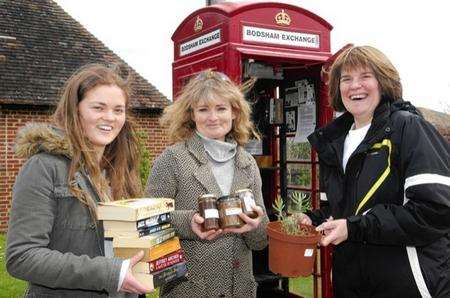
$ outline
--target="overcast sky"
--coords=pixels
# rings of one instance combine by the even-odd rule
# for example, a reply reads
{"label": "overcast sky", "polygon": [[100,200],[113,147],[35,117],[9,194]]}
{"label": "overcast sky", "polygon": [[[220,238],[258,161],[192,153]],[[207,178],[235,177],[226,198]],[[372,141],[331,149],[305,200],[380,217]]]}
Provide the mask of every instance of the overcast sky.
{"label": "overcast sky", "polygon": [[[353,43],[357,45],[372,45],[383,51],[392,61],[399,71],[402,79],[405,99],[411,101],[416,105],[442,111],[450,107],[450,43],[448,33],[450,22],[446,1],[431,0],[427,1],[406,1],[384,0],[372,1],[350,0],[333,1],[329,0],[299,0],[295,1],[284,1],[311,11],[328,21],[334,28],[331,32],[332,53],[348,43]],[[56,0],[67,12],[169,98],[172,98],[172,87],[171,67],[173,60],[173,45],[171,37],[179,24],[191,13],[205,5],[205,0],[167,0],[163,1],[147,0]]]}

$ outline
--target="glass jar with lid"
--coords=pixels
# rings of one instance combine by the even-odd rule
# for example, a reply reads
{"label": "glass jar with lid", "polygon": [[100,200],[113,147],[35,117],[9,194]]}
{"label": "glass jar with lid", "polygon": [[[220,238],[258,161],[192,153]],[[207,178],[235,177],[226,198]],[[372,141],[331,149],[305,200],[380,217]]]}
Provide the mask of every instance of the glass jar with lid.
{"label": "glass jar with lid", "polygon": [[258,215],[253,209],[252,207],[256,206],[253,193],[250,189],[240,189],[238,190],[233,194],[241,200],[242,208],[244,213],[251,218],[256,218]]}
{"label": "glass jar with lid", "polygon": [[204,194],[199,197],[198,200],[199,213],[204,219],[203,227],[205,231],[216,229],[219,229],[219,214],[217,206],[217,197],[213,194]]}
{"label": "glass jar with lid", "polygon": [[239,213],[242,213],[242,205],[241,201],[238,197],[226,195],[219,198],[218,200],[219,220],[221,229],[222,228],[242,227],[244,224],[243,220],[239,217]]}

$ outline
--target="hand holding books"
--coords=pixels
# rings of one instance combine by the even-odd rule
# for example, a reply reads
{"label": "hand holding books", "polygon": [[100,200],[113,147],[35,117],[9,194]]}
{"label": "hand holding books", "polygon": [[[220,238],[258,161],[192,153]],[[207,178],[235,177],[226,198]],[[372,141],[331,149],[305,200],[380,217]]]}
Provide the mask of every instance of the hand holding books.
{"label": "hand holding books", "polygon": [[108,249],[104,254],[130,260],[130,265],[127,269],[126,275],[119,291],[134,293],[147,293],[164,284],[187,275],[187,269],[183,252],[181,248],[179,238],[175,236],[175,231],[170,222],[172,217],[171,213],[174,209],[174,200],[167,198],[140,198],[100,203],[98,207],[98,218],[103,221],[105,243],[109,242]]}
{"label": "hand holding books", "polygon": [[140,251],[130,259],[129,258],[130,262],[128,270],[122,284],[120,291],[123,292],[139,294],[143,294],[153,292],[155,288],[149,287],[141,283],[133,276],[132,272],[132,268],[142,259],[144,255],[144,251]]}

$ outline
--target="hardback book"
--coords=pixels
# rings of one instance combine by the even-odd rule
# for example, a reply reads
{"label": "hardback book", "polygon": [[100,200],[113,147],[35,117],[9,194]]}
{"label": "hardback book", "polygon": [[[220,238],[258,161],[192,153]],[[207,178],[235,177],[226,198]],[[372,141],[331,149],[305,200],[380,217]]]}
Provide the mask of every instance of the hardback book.
{"label": "hardback book", "polygon": [[153,273],[174,265],[185,261],[185,259],[183,251],[181,249],[174,252],[164,256],[156,260],[149,262],[140,262],[136,263],[132,270],[133,272],[138,273],[146,273],[148,274]]}
{"label": "hardback book", "polygon": [[103,226],[105,230],[130,231],[134,231],[142,229],[146,229],[151,227],[165,223],[169,223],[171,220],[171,213],[164,213],[160,214],[136,221],[137,222],[131,221],[107,220],[103,221]]}
{"label": "hardback book", "polygon": [[174,200],[169,198],[138,198],[134,199],[130,199],[107,202],[100,202],[97,211],[97,215],[99,220],[137,221],[160,214],[174,211]]}
{"label": "hardback book", "polygon": [[160,271],[153,274],[143,273],[133,273],[133,276],[141,283],[150,288],[154,289],[164,284],[187,275],[187,269],[185,261],[177,264]]}
{"label": "hardback book", "polygon": [[[144,247],[122,246],[118,247],[114,242],[119,238],[114,238],[113,242],[113,246],[114,256],[123,259],[128,259],[135,255],[142,250],[144,252],[144,256],[141,260],[141,262],[149,262],[160,258],[168,254],[181,249],[179,238],[175,236],[168,240],[164,242],[154,246]],[[129,239],[128,237],[124,239]],[[141,237],[137,239],[142,239]]]}
{"label": "hardback book", "polygon": [[128,247],[145,248],[149,248],[164,242],[175,236],[175,231],[171,226],[170,228],[142,237],[123,237],[125,236],[114,237],[113,243],[113,247],[122,247],[120,248]]}
{"label": "hardback book", "polygon": [[137,238],[138,237],[142,237],[155,234],[158,232],[164,231],[173,227],[170,223],[164,223],[166,224],[161,224],[157,225],[147,228],[129,231],[127,230],[116,230],[114,229],[110,230],[105,229],[104,232],[104,237],[107,238],[126,237],[130,238],[131,237]]}

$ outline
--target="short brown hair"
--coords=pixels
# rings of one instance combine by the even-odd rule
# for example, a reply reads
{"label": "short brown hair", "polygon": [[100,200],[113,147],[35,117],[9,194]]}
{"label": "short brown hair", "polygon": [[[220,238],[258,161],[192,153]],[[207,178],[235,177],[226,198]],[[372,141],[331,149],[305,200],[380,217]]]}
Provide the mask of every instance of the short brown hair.
{"label": "short brown hair", "polygon": [[160,120],[161,125],[168,128],[168,137],[171,142],[176,142],[183,141],[191,137],[195,129],[195,122],[192,120],[193,116],[193,110],[197,103],[202,100],[209,101],[215,98],[220,98],[229,102],[236,117],[233,121],[232,130],[227,134],[235,139],[239,145],[243,145],[248,142],[249,138],[253,136],[258,137],[251,119],[251,108],[249,104],[245,99],[243,92],[249,89],[251,84],[246,84],[239,86],[232,82],[227,76],[222,73],[208,69],[201,72],[189,81],[173,104],[165,108],[163,115]]}
{"label": "short brown hair", "polygon": [[340,54],[332,65],[330,70],[328,83],[330,102],[333,108],[337,111],[346,111],[342,101],[340,89],[340,80],[342,71],[345,70],[359,68],[368,68],[372,70],[380,86],[381,101],[387,100],[390,101],[395,101],[402,98],[402,87],[399,74],[394,66],[384,53],[374,47],[368,46],[354,46],[345,50]]}

